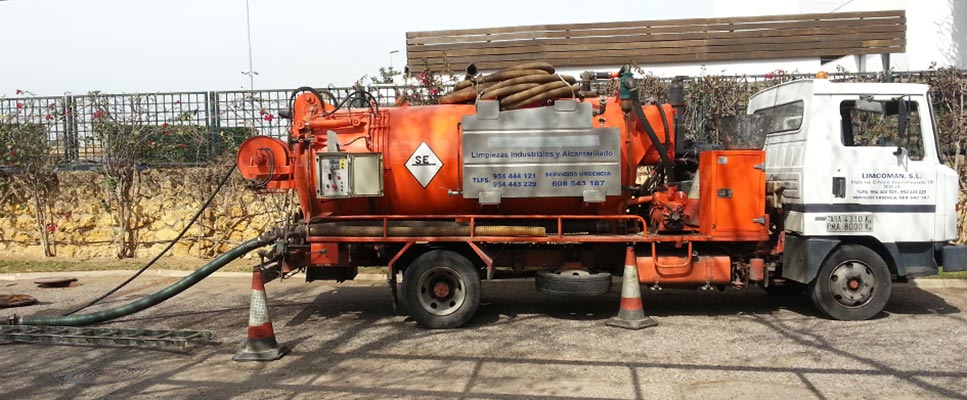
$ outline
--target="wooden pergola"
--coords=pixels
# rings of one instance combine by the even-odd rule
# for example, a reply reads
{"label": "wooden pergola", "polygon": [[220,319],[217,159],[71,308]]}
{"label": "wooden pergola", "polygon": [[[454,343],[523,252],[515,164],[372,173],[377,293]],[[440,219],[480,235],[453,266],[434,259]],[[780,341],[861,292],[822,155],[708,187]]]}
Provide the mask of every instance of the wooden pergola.
{"label": "wooden pergola", "polygon": [[407,61],[410,69],[451,70],[459,71],[472,62],[484,70],[498,69],[529,61],[545,61],[561,67],[632,64],[700,63],[725,61],[812,58],[830,58],[850,55],[904,53],[906,41],[906,22],[905,11],[889,11],[809,14],[771,16],[543,25],[435,31],[407,32]]}

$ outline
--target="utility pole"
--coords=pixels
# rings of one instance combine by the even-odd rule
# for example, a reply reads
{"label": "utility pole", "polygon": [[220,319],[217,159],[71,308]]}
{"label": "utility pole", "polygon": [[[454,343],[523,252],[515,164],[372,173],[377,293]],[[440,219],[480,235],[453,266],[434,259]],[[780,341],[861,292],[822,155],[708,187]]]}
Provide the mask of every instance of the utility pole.
{"label": "utility pole", "polygon": [[249,0],[245,0],[246,12],[246,24],[247,32],[248,54],[248,71],[242,71],[242,75],[248,75],[250,83],[250,91],[254,91],[254,76],[259,74],[254,69],[253,64],[252,47],[251,30],[250,17],[250,13]]}

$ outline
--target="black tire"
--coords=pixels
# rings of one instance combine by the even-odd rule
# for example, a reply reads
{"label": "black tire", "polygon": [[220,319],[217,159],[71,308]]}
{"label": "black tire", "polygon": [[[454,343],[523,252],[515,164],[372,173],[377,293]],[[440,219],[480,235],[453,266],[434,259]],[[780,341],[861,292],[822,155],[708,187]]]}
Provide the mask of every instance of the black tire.
{"label": "black tire", "polygon": [[856,245],[843,245],[830,254],[822,265],[816,278],[809,284],[808,291],[811,301],[818,310],[830,318],[841,320],[866,320],[880,313],[885,306],[891,294],[891,274],[884,260],[874,251],[864,246]]}
{"label": "black tire", "polygon": [[404,271],[402,290],[402,300],[410,316],[421,326],[431,329],[447,329],[461,326],[472,318],[480,304],[481,289],[480,276],[477,270],[468,259],[455,252],[446,250],[433,250],[420,256]]}
{"label": "black tire", "polygon": [[558,295],[593,296],[603,295],[610,292],[612,283],[612,274],[603,272],[587,274],[572,274],[567,271],[556,271],[552,272],[544,271],[539,271],[535,278],[536,289],[541,292]]}

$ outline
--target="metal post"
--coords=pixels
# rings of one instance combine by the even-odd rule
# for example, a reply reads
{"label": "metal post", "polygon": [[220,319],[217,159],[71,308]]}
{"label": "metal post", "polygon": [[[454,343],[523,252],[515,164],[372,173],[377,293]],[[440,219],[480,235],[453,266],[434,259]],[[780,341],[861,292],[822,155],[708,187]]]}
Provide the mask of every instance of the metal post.
{"label": "metal post", "polygon": [[207,107],[210,131],[209,150],[209,155],[214,155],[219,148],[216,146],[216,142],[220,137],[220,113],[218,101],[219,97],[219,92],[209,92],[206,94],[207,100]]}
{"label": "metal post", "polygon": [[249,90],[254,91],[254,75],[258,74],[254,70],[253,64],[252,47],[251,33],[250,18],[250,13],[249,0],[246,0],[246,24],[247,32],[248,54],[248,60],[249,66],[248,71],[242,73],[249,76],[250,84]]}
{"label": "metal post", "polygon": [[882,65],[884,76],[886,82],[892,82],[894,81],[892,72],[890,64],[890,53],[885,53],[881,55]]}
{"label": "metal post", "polygon": [[[76,116],[77,112],[76,100],[74,96],[64,94],[64,131],[66,139],[65,146],[67,161],[72,164],[80,163],[80,150],[79,135]],[[88,132],[88,134],[93,134],[93,132]]]}

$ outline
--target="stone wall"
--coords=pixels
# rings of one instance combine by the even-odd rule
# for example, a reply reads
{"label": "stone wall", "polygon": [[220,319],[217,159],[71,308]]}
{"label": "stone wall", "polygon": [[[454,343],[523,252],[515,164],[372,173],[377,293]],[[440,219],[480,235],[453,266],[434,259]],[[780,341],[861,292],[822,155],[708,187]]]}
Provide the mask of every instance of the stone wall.
{"label": "stone wall", "polygon": [[[225,168],[180,168],[176,169],[149,169],[141,172],[138,187],[140,202],[134,209],[139,246],[136,252],[136,257],[152,257],[177,235],[214,189],[225,172]],[[59,189],[52,206],[53,223],[50,227],[56,256],[78,258],[113,257],[117,251],[114,239],[118,234],[116,221],[109,205],[110,190],[103,176],[93,171],[59,172]],[[290,198],[280,194],[264,195],[245,188],[241,177],[236,173],[218,194],[211,205],[169,253],[176,256],[213,257],[244,241],[256,236],[282,218],[281,206],[288,204],[290,212],[295,209]],[[0,205],[0,257],[24,257],[43,256],[31,202],[15,198]]]}
{"label": "stone wall", "polygon": [[[281,194],[259,194],[245,188],[241,177],[236,173],[181,241],[170,251],[168,255],[211,258],[246,240],[255,237],[298,208],[293,197]],[[135,208],[139,245],[136,257],[152,257],[162,250],[180,231],[214,189],[225,172],[224,168],[179,168],[175,169],[150,169],[142,171],[139,186],[141,201]],[[109,207],[109,188],[101,174],[91,171],[59,172],[60,189],[55,197],[52,211],[55,226],[51,226],[55,255],[59,257],[82,258],[114,257],[117,251],[114,239],[118,235],[115,218]],[[31,202],[13,198],[0,204],[0,257],[43,257]],[[967,239],[967,194],[962,193],[960,200],[960,243]],[[254,252],[246,257],[255,258]],[[287,206],[287,212],[280,211]]]}

